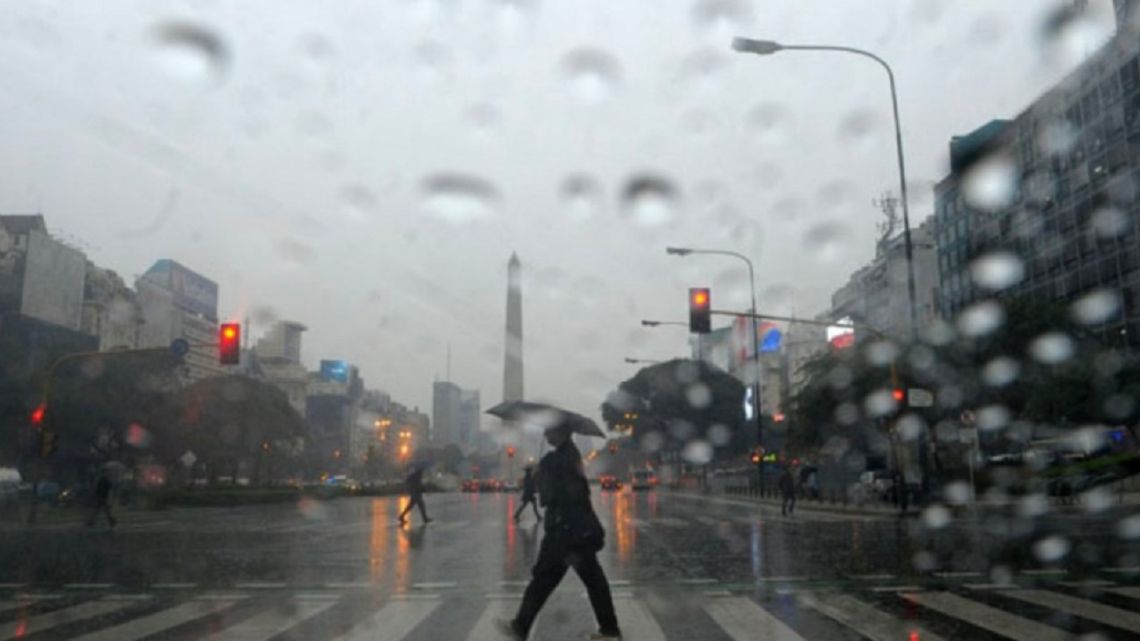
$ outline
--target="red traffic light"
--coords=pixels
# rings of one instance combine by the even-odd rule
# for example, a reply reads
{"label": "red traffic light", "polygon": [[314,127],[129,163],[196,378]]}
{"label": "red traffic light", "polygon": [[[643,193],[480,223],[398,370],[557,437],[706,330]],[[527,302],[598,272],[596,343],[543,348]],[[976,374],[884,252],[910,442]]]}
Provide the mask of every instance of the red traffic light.
{"label": "red traffic light", "polygon": [[506,451],[507,455],[510,459],[514,457],[516,452],[516,448],[512,446],[510,446],[506,448]]}
{"label": "red traffic light", "polygon": [[906,397],[906,391],[900,388],[894,388],[892,391],[892,397],[895,402],[901,404],[905,401]]}
{"label": "red traffic light", "polygon": [[43,424],[46,412],[46,404],[41,403],[31,412],[30,417],[31,424],[36,427],[40,427]]}
{"label": "red traffic light", "polygon": [[711,294],[709,288],[690,288],[689,295],[690,331],[694,333],[709,333],[711,330],[711,318],[710,314],[711,302]]}
{"label": "red traffic light", "polygon": [[226,365],[231,365],[240,363],[240,337],[241,333],[240,324],[236,323],[224,323],[219,326],[219,363]]}
{"label": "red traffic light", "polygon": [[751,462],[754,464],[759,464],[761,460],[761,455],[758,453],[753,453],[750,458],[751,458]]}

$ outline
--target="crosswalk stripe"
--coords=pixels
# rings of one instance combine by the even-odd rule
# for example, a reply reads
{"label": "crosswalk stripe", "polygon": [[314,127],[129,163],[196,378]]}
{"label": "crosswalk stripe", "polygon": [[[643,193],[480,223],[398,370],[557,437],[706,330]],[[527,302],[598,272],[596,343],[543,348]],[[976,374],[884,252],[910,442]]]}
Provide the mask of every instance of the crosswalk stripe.
{"label": "crosswalk stripe", "polygon": [[1110,593],[1135,599],[1140,599],[1140,587],[1122,587],[1120,588],[1114,588],[1107,590]]}
{"label": "crosswalk stripe", "polygon": [[[751,600],[744,597],[729,597],[716,599],[703,604],[704,609],[715,622],[735,641],[752,641],[756,639],[762,639],[774,641],[805,641],[799,634]],[[632,639],[631,635],[625,635]]]}
{"label": "crosswalk stripe", "polygon": [[96,631],[76,638],[71,641],[134,641],[209,615],[234,605],[238,600],[227,600],[223,601],[192,601],[123,623]]}
{"label": "crosswalk stripe", "polygon": [[614,603],[615,611],[624,638],[633,639],[640,641],[665,641],[664,633],[653,617],[641,603],[631,598],[615,598]]}
{"label": "crosswalk stripe", "polygon": [[500,599],[490,601],[466,638],[469,641],[500,641],[504,638],[495,625],[495,619],[500,618],[510,618],[517,607],[517,601]]}
{"label": "crosswalk stripe", "polygon": [[948,592],[903,594],[904,599],[930,609],[1017,641],[1070,641],[1072,636],[1065,631],[970,600]]}
{"label": "crosswalk stripe", "polygon": [[73,623],[132,607],[137,601],[123,601],[100,600],[87,602],[38,615],[0,624],[0,640],[6,641],[11,639],[20,638],[65,624]]}
{"label": "crosswalk stripe", "polygon": [[1072,614],[1076,616],[1134,632],[1140,632],[1140,614],[1064,594],[1043,590],[1010,590],[1002,593],[1005,595],[1035,605]]}
{"label": "crosswalk stripe", "polygon": [[431,614],[440,605],[438,600],[409,600],[391,601],[373,615],[356,625],[338,640],[340,641],[400,641]]}
{"label": "crosswalk stripe", "polygon": [[318,601],[302,600],[289,603],[288,607],[275,607],[254,616],[226,629],[211,637],[212,641],[265,641],[288,630],[293,627],[335,605],[336,601]]}
{"label": "crosswalk stripe", "polygon": [[865,637],[877,641],[896,641],[909,638],[918,638],[928,641],[943,641],[941,637],[917,626],[909,624],[850,596],[843,594],[825,597],[806,594],[799,597],[804,604],[848,627]]}
{"label": "crosswalk stripe", "polygon": [[39,601],[41,599],[30,598],[26,599],[5,600],[0,601],[0,613],[4,613],[13,610],[32,605]]}

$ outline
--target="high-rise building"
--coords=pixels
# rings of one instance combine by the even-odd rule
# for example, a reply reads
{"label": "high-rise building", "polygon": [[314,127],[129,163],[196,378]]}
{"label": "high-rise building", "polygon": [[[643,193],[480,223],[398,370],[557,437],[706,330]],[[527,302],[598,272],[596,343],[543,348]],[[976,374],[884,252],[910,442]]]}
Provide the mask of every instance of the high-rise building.
{"label": "high-rise building", "polygon": [[89,262],[86,274],[82,315],[82,331],[98,338],[100,351],[138,348],[140,341],[144,319],[137,295],[113,270],[100,268]]}
{"label": "high-rise building", "polygon": [[0,219],[0,311],[17,314],[76,332],[81,329],[87,261],[82,252],[58,240],[49,234],[42,215],[2,215]]}
{"label": "high-rise building", "polygon": [[463,389],[460,396],[457,420],[459,445],[467,451],[478,451],[480,444],[480,429],[481,417],[480,394],[479,390],[469,390]]}
{"label": "high-rise building", "polygon": [[291,405],[301,416],[305,416],[309,381],[308,373],[301,361],[301,339],[306,327],[300,323],[289,321],[278,321],[270,329],[256,344],[255,351],[260,368],[267,382],[281,389],[287,396]]}
{"label": "high-rise building", "polygon": [[460,445],[459,434],[459,418],[462,393],[462,389],[454,383],[447,381],[435,381],[433,385],[432,426],[431,441],[438,444],[453,444]]}
{"label": "high-rise building", "polygon": [[[1048,301],[1073,301],[1101,289],[1119,293],[1120,311],[1090,329],[1112,344],[1140,348],[1140,240],[1136,222],[1140,212],[1140,62],[1140,39],[1124,28],[1055,87],[1045,93],[1011,121],[995,121],[970,134],[951,140],[952,173],[936,186],[935,230],[941,283],[939,301],[942,314],[949,319],[974,302],[992,295],[972,281],[970,266],[978,258],[998,251],[1011,252],[1020,260],[1022,277],[997,295]],[[966,188],[972,170],[983,171],[988,161],[1018,179],[1005,200],[990,202],[970,198]]]}
{"label": "high-rise building", "polygon": [[503,397],[503,401],[524,400],[523,332],[521,273],[521,264],[516,253],[512,253],[508,266],[508,282],[506,312],[506,331]]}
{"label": "high-rise building", "polygon": [[184,357],[186,376],[189,382],[224,374],[225,370],[219,365],[216,345],[218,325],[217,309],[218,287],[214,281],[170,259],[160,259],[136,281],[136,289],[144,320],[139,347],[167,347],[174,339],[185,339],[191,346],[189,353]]}

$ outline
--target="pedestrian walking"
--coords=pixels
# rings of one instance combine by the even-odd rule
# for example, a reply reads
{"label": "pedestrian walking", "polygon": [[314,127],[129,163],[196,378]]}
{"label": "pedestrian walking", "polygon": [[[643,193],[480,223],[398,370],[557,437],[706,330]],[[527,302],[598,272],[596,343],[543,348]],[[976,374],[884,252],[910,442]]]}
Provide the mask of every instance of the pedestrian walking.
{"label": "pedestrian walking", "polygon": [[521,503],[514,515],[514,521],[519,521],[520,516],[528,504],[532,506],[536,517],[538,521],[542,521],[542,516],[539,510],[536,498],[536,485],[532,466],[527,466],[524,471],[524,477],[522,482]]}
{"label": "pedestrian walking", "polygon": [[782,515],[787,516],[792,515],[794,511],[796,498],[795,493],[795,482],[792,474],[790,468],[785,467],[778,481],[778,485],[783,497],[782,508]]}
{"label": "pedestrian walking", "polygon": [[540,460],[537,481],[540,500],[545,510],[545,535],[540,545],[538,557],[518,611],[514,619],[497,621],[500,630],[514,641],[525,641],[536,616],[569,568],[573,568],[585,585],[599,629],[588,638],[597,641],[613,641],[621,639],[609,584],[596,555],[604,545],[604,530],[590,503],[590,488],[583,469],[581,453],[571,440],[572,426],[564,421],[545,431],[546,440],[555,449]]}
{"label": "pedestrian walking", "polygon": [[96,480],[94,488],[94,500],[91,512],[86,522],[87,527],[94,526],[98,516],[101,512],[105,515],[109,526],[114,527],[116,523],[111,507],[111,493],[113,485],[108,473],[106,470],[100,472]]}
{"label": "pedestrian walking", "polygon": [[408,492],[410,498],[409,502],[399,516],[399,521],[402,525],[407,522],[407,515],[415,506],[419,507],[423,523],[429,523],[433,521],[427,514],[423,496],[424,489],[423,482],[423,467],[418,466],[413,468],[410,474],[406,477],[405,482]]}

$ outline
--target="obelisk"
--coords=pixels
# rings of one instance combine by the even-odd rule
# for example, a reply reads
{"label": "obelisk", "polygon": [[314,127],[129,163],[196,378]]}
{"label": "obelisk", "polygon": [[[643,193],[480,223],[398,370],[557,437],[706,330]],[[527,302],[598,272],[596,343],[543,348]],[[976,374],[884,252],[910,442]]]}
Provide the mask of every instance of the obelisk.
{"label": "obelisk", "polygon": [[506,328],[503,401],[524,400],[523,341],[522,307],[521,300],[521,264],[516,253],[512,253],[508,266],[508,282],[506,312]]}

